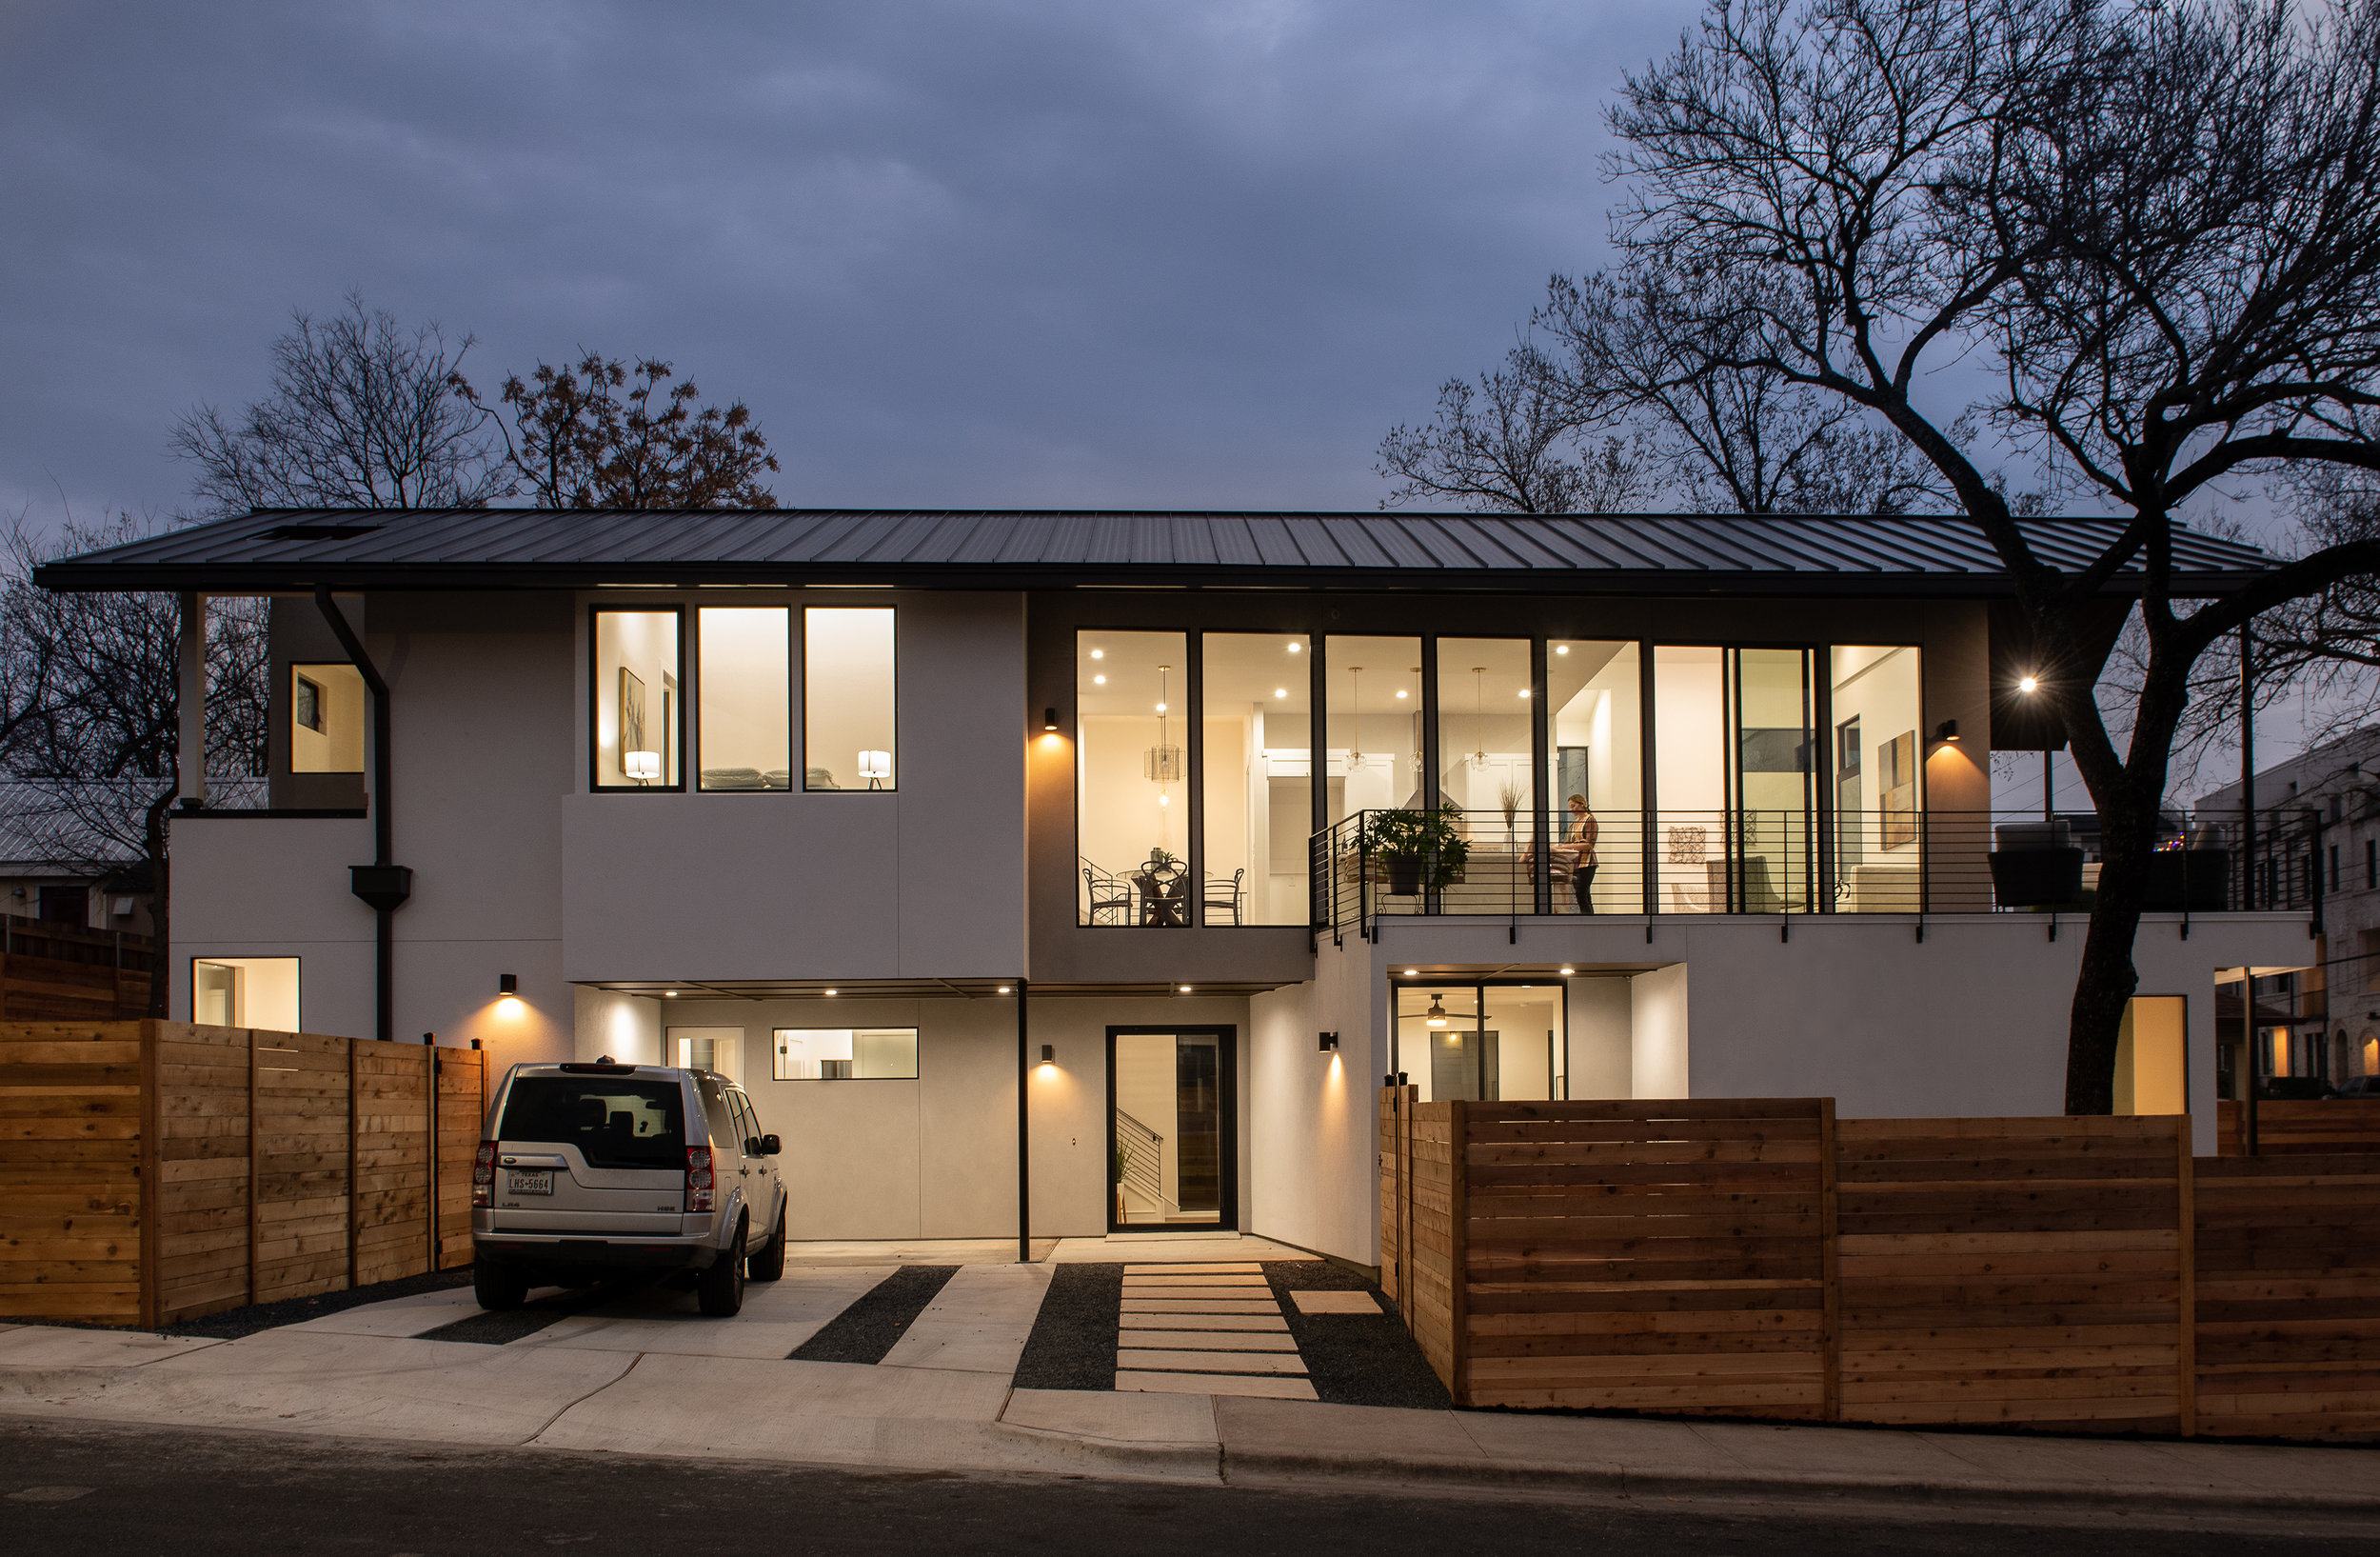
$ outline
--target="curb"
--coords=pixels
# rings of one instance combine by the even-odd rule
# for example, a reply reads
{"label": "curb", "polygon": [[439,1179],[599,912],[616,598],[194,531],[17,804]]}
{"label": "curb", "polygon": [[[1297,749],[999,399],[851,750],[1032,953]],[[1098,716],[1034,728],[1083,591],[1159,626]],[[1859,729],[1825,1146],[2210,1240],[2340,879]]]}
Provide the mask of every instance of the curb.
{"label": "curb", "polygon": [[1194,1480],[1214,1485],[1223,1482],[1223,1454],[1219,1445],[1196,1443],[1156,1444],[1100,1438],[995,1420],[990,1426],[996,1434],[1024,1441],[1061,1459],[1116,1474],[1169,1480]]}
{"label": "curb", "polygon": [[2380,1496],[2352,1493],[2275,1494],[2116,1484],[2087,1487],[2062,1483],[2024,1483],[1950,1477],[1914,1482],[1835,1474],[1781,1475],[1753,1472],[1724,1480],[1563,1463],[1430,1457],[1383,1458],[1352,1454],[1235,1451],[1223,1447],[1222,1476],[1228,1484],[1242,1476],[1382,1482],[1440,1487],[1558,1489],[1623,1496],[1656,1495],[1739,1500],[1818,1495],[1916,1506],[1991,1504],[2036,1510],[2050,1507],[2098,1512],[2189,1514],[2314,1513],[2380,1519]]}

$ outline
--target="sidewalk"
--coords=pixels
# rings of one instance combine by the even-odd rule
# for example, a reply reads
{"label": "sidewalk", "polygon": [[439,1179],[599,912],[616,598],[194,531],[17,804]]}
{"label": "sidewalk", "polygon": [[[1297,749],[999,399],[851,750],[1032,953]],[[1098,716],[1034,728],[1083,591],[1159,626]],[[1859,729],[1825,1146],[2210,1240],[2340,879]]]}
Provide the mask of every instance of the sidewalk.
{"label": "sidewalk", "polygon": [[[2355,1449],[2110,1441],[1402,1409],[1200,1395],[1017,1389],[960,1313],[947,1345],[919,1349],[977,1367],[815,1364],[702,1352],[694,1335],[733,1336],[724,1327],[680,1333],[680,1349],[617,1349],[556,1336],[538,1345],[498,1347],[376,1334],[367,1319],[293,1327],[228,1342],[25,1326],[0,1328],[0,1412],[15,1417],[229,1428],[476,1446],[514,1446],[755,1461],[1237,1484],[1293,1482],[1462,1491],[1526,1489],[1565,1495],[1841,1501],[2020,1511],[2033,1517],[2126,1512],[2178,1520],[2281,1512],[2380,1520],[2380,1452]],[[826,1306],[790,1293],[770,1343],[799,1325],[790,1310]],[[992,1308],[1014,1308],[1017,1293],[985,1291]]]}

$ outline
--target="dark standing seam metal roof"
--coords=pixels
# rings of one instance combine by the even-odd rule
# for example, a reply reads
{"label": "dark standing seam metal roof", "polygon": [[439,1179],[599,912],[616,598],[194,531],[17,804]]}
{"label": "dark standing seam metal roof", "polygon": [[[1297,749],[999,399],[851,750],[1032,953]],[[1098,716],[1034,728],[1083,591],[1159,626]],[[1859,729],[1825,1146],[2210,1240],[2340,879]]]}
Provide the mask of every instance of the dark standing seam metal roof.
{"label": "dark standing seam metal roof", "polygon": [[[1875,517],[1000,510],[573,510],[489,509],[265,510],[191,527],[41,567],[36,582],[54,589],[187,589],[226,593],[310,589],[549,589],[620,585],[862,583],[934,588],[1039,589],[1103,585],[1473,589],[1601,593],[1987,596],[2012,593],[2009,576],[1977,525],[1962,516]],[[2184,530],[2174,538],[2177,593],[2216,593],[2272,565],[2258,549]],[[2120,521],[2085,518],[2028,520],[2023,528],[2037,555],[2065,572],[2079,569],[2120,535]],[[2111,594],[2137,593],[2136,571],[2112,581]]]}

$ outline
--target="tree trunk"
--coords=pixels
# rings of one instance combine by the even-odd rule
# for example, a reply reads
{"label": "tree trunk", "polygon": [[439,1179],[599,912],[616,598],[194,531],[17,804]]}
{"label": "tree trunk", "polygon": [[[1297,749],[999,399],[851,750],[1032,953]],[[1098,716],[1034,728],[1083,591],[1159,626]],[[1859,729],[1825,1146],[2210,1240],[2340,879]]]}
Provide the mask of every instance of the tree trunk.
{"label": "tree trunk", "polygon": [[2129,793],[2100,804],[2102,863],[2071,1009],[2065,1111],[2071,1115],[2109,1115],[2114,1108],[2114,1074],[2122,1019],[2139,981],[2132,954],[2143,909],[2150,857],[2153,850],[2159,816],[2158,805]]}

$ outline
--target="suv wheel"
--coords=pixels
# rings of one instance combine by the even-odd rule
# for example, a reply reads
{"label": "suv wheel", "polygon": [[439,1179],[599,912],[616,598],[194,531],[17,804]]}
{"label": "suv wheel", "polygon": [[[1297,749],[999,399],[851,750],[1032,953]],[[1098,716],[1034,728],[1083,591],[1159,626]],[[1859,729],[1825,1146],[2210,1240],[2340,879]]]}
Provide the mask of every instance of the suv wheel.
{"label": "suv wheel", "polygon": [[525,1301],[528,1286],[526,1276],[517,1269],[492,1264],[484,1259],[474,1261],[473,1284],[476,1301],[484,1310],[506,1311],[519,1308]]}
{"label": "suv wheel", "polygon": [[746,1224],[740,1222],[731,1246],[700,1277],[698,1290],[701,1312],[711,1317],[732,1317],[740,1311],[744,1289]]}
{"label": "suv wheel", "polygon": [[750,1257],[747,1268],[748,1279],[757,1282],[773,1282],[782,1278],[783,1272],[787,1237],[784,1208],[780,1207],[775,1232],[762,1249]]}

